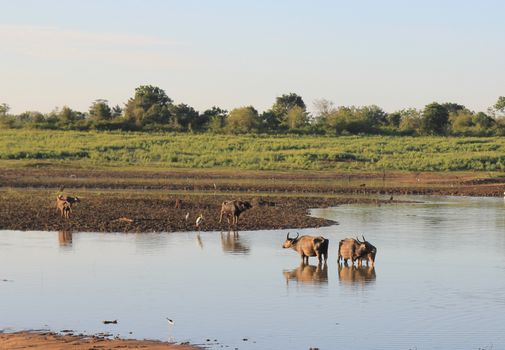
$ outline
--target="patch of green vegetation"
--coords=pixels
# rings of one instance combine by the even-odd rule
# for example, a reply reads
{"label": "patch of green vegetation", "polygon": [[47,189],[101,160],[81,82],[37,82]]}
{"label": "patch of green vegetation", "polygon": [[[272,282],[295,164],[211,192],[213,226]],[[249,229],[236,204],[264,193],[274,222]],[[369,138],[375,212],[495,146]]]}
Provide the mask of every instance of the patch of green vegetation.
{"label": "patch of green vegetation", "polygon": [[467,137],[452,138],[442,137],[354,136],[331,137],[327,136],[220,135],[202,134],[119,132],[92,132],[10,129],[0,131],[0,160],[7,162],[20,162],[27,166],[51,164],[68,164],[81,167],[92,167],[163,168],[217,168],[259,170],[316,170],[369,171],[395,170],[404,171],[505,171],[505,139],[498,137],[481,138]]}

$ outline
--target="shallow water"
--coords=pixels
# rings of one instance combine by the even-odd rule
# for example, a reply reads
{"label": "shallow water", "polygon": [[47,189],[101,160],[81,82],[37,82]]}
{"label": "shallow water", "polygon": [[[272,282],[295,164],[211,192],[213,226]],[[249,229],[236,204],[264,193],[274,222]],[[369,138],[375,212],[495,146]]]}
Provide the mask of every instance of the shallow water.
{"label": "shallow water", "polygon": [[[72,329],[78,332],[109,332],[127,337],[149,338],[207,344],[213,348],[268,349],[307,349],[312,346],[324,349],[494,349],[505,348],[505,204],[501,198],[414,197],[424,203],[379,206],[353,205],[313,210],[313,215],[338,220],[340,225],[326,228],[299,230],[301,234],[324,235],[330,239],[329,262],[327,268],[317,268],[313,259],[310,266],[301,267],[295,252],[280,248],[288,231],[240,232],[238,237],[218,232],[193,233],[123,234],[0,231],[0,328],[13,330],[47,328],[54,330]],[[361,233],[378,248],[376,269],[338,269],[336,262],[338,240]],[[104,325],[101,321],[118,319],[118,325]],[[166,316],[176,321],[172,327],[167,324]]]}

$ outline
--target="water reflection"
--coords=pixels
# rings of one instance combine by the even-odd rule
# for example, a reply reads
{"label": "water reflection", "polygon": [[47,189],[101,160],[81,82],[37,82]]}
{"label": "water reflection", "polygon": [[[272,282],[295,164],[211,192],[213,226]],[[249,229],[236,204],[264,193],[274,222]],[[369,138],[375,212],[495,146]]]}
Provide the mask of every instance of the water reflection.
{"label": "water reflection", "polygon": [[344,264],[338,264],[338,274],[340,283],[345,284],[353,285],[364,286],[371,283],[374,283],[376,279],[376,275],[375,268],[371,266],[359,266],[357,267],[353,265],[348,266]]}
{"label": "water reflection", "polygon": [[199,231],[196,236],[196,241],[198,246],[202,249],[203,249],[203,242],[201,238]]}
{"label": "water reflection", "polygon": [[238,231],[234,231],[232,232],[230,231],[224,235],[221,231],[221,242],[222,248],[224,253],[239,254],[249,254],[250,250],[249,245],[244,242],[240,240],[240,237]]}
{"label": "water reflection", "polygon": [[[206,339],[219,339],[219,344],[208,345],[210,349],[220,349],[222,345],[243,350],[272,349],[308,349],[315,346],[331,349],[429,349],[492,348],[505,348],[503,329],[505,310],[505,213],[502,198],[430,198],[423,203],[397,203],[393,206],[351,205],[316,211],[318,216],[338,220],[339,226],[303,230],[301,234],[316,232],[330,240],[330,266],[300,265],[295,253],[282,250],[279,243],[285,239],[288,230],[231,233],[207,232],[126,234],[76,232],[71,242],[69,233],[0,231],[0,328],[11,327],[18,329],[47,327],[93,333],[106,331],[100,320],[118,318],[114,333],[142,338],[167,339],[167,316],[177,323],[168,333],[170,340],[207,344]],[[378,248],[380,256],[376,269],[369,267],[336,266],[338,242],[352,233],[363,233]],[[304,332],[293,332],[303,319]],[[71,312],[60,305],[72,305]],[[72,248],[59,248],[56,239],[64,246]],[[306,310],[324,310],[312,314]],[[242,295],[249,295],[245,303]]]}
{"label": "water reflection", "polygon": [[317,266],[301,263],[300,266],[295,269],[288,271],[283,271],[283,274],[286,279],[286,283],[289,284],[289,281],[294,281],[298,283],[307,284],[328,284],[328,269],[327,264],[318,264]]}
{"label": "water reflection", "polygon": [[73,236],[72,232],[63,230],[58,232],[58,236],[59,246],[62,247],[71,247],[72,245]]}

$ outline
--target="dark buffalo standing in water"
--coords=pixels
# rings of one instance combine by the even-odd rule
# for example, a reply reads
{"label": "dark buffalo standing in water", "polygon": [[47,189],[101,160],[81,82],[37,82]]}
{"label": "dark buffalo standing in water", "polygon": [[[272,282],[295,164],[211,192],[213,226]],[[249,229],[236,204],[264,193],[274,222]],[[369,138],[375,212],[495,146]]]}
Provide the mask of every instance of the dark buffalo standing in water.
{"label": "dark buffalo standing in water", "polygon": [[328,256],[328,252],[329,240],[321,236],[317,237],[306,235],[300,237],[298,232],[296,238],[290,238],[288,232],[287,238],[283,245],[283,248],[291,248],[299,253],[302,259],[302,263],[308,264],[308,258],[313,256],[317,256],[319,264],[322,264],[323,258],[325,263],[326,263]]}
{"label": "dark buffalo standing in water", "polygon": [[247,201],[233,200],[225,201],[222,204],[219,223],[223,222],[222,221],[223,215],[227,216],[228,223],[230,223],[229,217],[232,216],[232,224],[234,225],[238,224],[238,221],[241,214],[252,207],[251,203]]}
{"label": "dark buffalo standing in water", "polygon": [[376,247],[371,244],[362,236],[363,240],[362,242],[357,238],[350,238],[344,239],[339,242],[338,261],[339,263],[342,259],[345,265],[348,259],[351,260],[351,263],[353,266],[355,261],[358,261],[358,266],[362,266],[362,261],[367,261],[367,266],[374,266],[375,258],[377,250]]}

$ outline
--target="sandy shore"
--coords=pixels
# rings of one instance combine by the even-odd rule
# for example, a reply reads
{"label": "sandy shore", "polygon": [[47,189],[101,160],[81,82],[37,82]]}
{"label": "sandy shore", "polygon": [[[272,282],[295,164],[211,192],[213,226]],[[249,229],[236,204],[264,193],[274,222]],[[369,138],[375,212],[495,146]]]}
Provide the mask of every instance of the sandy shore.
{"label": "sandy shore", "polygon": [[71,349],[76,350],[105,349],[140,349],[163,350],[194,350],[199,348],[189,345],[178,345],[164,342],[147,340],[113,339],[108,339],[103,337],[95,336],[60,335],[50,332],[18,332],[14,333],[0,333],[0,350],[28,349],[61,350]]}

